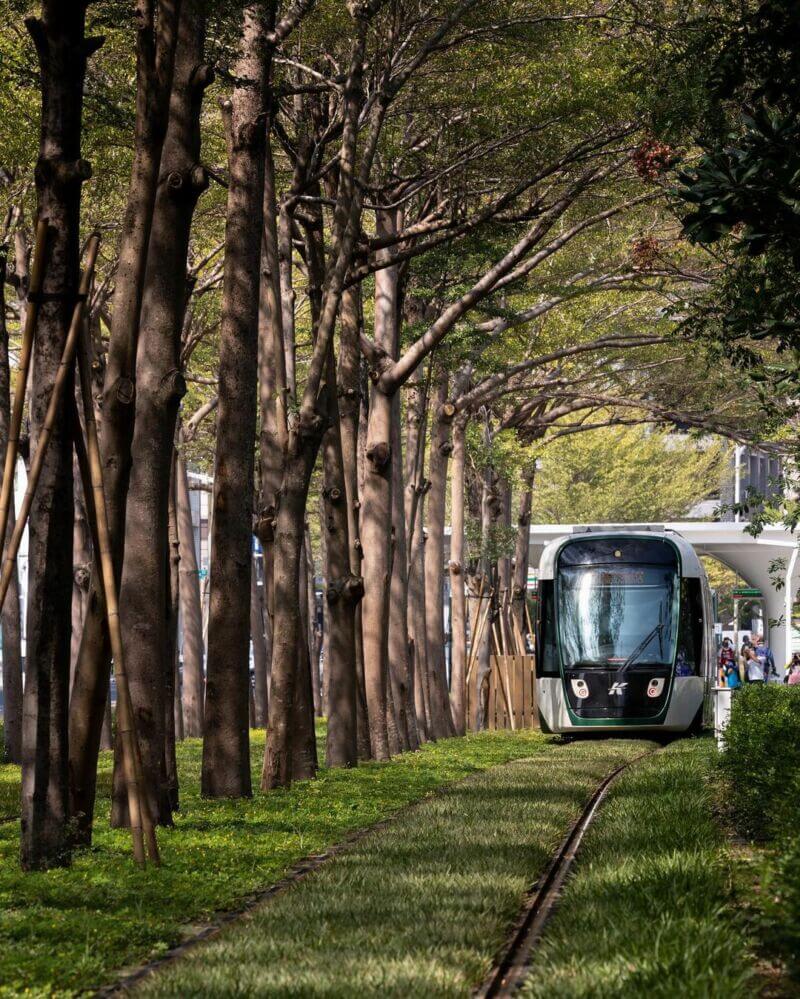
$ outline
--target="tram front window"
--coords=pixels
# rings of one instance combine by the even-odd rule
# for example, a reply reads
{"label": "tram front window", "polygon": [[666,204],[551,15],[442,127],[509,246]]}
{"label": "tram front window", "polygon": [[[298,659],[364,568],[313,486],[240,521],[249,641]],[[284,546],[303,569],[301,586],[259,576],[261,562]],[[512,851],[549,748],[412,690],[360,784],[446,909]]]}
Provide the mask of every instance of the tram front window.
{"label": "tram front window", "polygon": [[559,574],[558,599],[558,620],[563,666],[568,667],[600,667],[643,664],[667,664],[672,662],[674,650],[673,606],[676,582],[676,572],[663,566],[626,566],[625,565],[562,568]]}

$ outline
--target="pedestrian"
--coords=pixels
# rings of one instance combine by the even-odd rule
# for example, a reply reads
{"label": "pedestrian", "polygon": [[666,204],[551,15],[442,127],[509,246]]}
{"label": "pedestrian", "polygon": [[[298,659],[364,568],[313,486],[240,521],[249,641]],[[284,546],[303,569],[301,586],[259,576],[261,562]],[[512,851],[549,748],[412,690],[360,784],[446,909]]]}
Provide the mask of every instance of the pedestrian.
{"label": "pedestrian", "polygon": [[723,639],[718,658],[718,675],[720,685],[725,685],[728,665],[736,666],[736,657],[733,645],[730,639],[726,637]]}
{"label": "pedestrian", "polygon": [[749,684],[765,684],[765,678],[764,668],[753,647],[749,647],[745,655],[745,671],[746,679]]}
{"label": "pedestrian", "polygon": [[773,654],[763,635],[758,635],[755,640],[754,644],[755,652],[761,662],[765,680],[769,681],[773,677],[777,678],[777,672]]}
{"label": "pedestrian", "polygon": [[787,666],[784,677],[784,683],[790,685],[800,685],[800,653],[794,653],[791,661]]}
{"label": "pedestrian", "polygon": [[739,689],[742,685],[742,682],[737,664],[732,660],[726,662],[725,666],[723,667],[724,685],[733,690]]}

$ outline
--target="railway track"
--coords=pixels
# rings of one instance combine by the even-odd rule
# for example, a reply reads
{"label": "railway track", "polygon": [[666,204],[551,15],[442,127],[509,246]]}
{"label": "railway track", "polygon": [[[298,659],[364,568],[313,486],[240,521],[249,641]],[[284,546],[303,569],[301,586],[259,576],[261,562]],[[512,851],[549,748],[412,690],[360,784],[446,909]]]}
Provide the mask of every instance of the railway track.
{"label": "railway track", "polygon": [[527,894],[520,913],[504,948],[488,976],[474,994],[475,999],[498,999],[511,996],[517,991],[527,976],[532,954],[541,937],[546,924],[557,904],[564,883],[573,866],[581,844],[611,786],[631,765],[653,754],[657,750],[651,750],[636,757],[615,769],[603,779],[556,851],[545,873],[536,881]]}

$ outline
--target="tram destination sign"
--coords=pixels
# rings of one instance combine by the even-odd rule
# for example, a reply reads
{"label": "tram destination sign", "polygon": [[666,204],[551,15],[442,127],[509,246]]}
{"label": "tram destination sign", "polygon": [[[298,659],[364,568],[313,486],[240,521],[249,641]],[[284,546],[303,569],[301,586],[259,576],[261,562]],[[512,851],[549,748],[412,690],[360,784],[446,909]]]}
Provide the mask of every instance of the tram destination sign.
{"label": "tram destination sign", "polygon": [[732,596],[737,599],[746,598],[761,598],[763,595],[761,591],[757,588],[751,587],[737,587],[732,590]]}

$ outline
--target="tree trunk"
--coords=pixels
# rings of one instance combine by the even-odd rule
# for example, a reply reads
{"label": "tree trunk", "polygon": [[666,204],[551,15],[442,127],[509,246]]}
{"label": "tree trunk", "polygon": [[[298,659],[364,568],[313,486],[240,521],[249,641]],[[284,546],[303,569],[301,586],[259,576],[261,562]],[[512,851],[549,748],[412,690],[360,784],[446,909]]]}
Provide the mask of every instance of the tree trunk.
{"label": "tree trunk", "polygon": [[176,705],[179,711],[179,687],[176,670],[179,608],[179,545],[175,496],[175,461],[173,459],[169,486],[168,527],[168,544],[165,554],[165,560],[168,564],[165,615],[166,620],[165,637],[165,647],[160,658],[165,672],[164,681],[164,717],[165,739],[164,747],[166,786],[171,808],[176,810],[179,806],[179,788],[176,749],[178,726],[176,718]]}
{"label": "tree trunk", "polygon": [[317,621],[316,592],[316,572],[311,543],[311,537],[308,522],[306,522],[305,529],[306,579],[307,585],[308,629],[308,644],[310,657],[314,711],[315,717],[322,717],[322,704],[320,668],[321,634]]}
{"label": "tree trunk", "polygon": [[[2,614],[2,656],[4,744],[2,761],[19,764],[22,760],[22,674],[20,602],[18,576],[15,568],[13,572]],[[7,260],[4,248],[0,248],[0,467],[4,465],[10,426],[10,375],[8,337],[5,315],[5,288]],[[15,526],[14,497],[12,489],[7,526],[7,539],[11,537]]]}
{"label": "tree trunk", "polygon": [[176,503],[180,557],[180,601],[183,632],[183,684],[182,695],[185,732],[188,737],[203,737],[204,677],[203,661],[204,657],[203,622],[199,577],[192,520],[188,474],[184,459],[179,450],[176,457]]}
{"label": "tree trunk", "polygon": [[458,415],[453,423],[452,434],[451,489],[451,543],[449,569],[451,584],[451,707],[456,735],[464,735],[466,731],[466,612],[464,555],[465,533],[465,440],[466,420]]}
{"label": "tree trunk", "polygon": [[[168,123],[179,15],[179,0],[159,0],[158,5],[137,4],[137,68],[134,154],[119,249],[100,427],[106,505],[118,586],[121,592],[126,510],[131,468],[136,395],[136,361],[149,245],[164,140]],[[103,607],[100,578],[93,574],[77,665],[70,715],[70,768],[73,782],[72,797],[89,826],[85,833],[90,836],[94,804],[94,774],[107,701],[111,659],[110,642]],[[157,703],[151,715],[147,683],[137,676],[134,662],[129,667],[132,701],[143,744],[143,766],[150,778],[145,783],[151,791],[152,814],[157,820],[168,819],[160,807],[167,804],[159,777],[163,743],[153,753],[146,745],[155,724],[156,738],[161,725],[163,695],[156,694]],[[127,804],[120,795],[118,777],[111,818],[118,824],[127,822]]]}
{"label": "tree trunk", "polygon": [[448,402],[448,377],[446,371],[437,378],[432,404],[435,415],[429,455],[429,475],[431,484],[427,509],[427,540],[425,546],[425,575],[426,625],[433,733],[436,739],[454,735],[446,675],[443,587],[444,563],[444,532],[446,511],[447,465],[452,446],[450,441],[453,407]]}
{"label": "tree trunk", "polygon": [[[388,597],[391,568],[391,438],[392,398],[376,388],[371,394],[366,445],[366,464],[361,524],[361,536],[364,558],[364,597],[362,601],[362,625],[366,698],[372,755],[379,760],[390,758],[386,720],[387,704],[386,684],[388,669]],[[375,344],[384,357],[391,357],[396,337],[398,314],[398,267],[392,266],[378,271],[375,276]],[[394,212],[377,211],[376,228],[380,237],[396,232],[396,217]]]}
{"label": "tree trunk", "polygon": [[92,561],[91,540],[82,490],[79,485],[79,475],[76,457],[73,464],[75,516],[73,530],[73,578],[70,665],[70,691],[72,687],[80,646],[80,640],[87,603]]}
{"label": "tree trunk", "polygon": [[535,471],[532,467],[523,472],[523,488],[517,522],[517,532],[514,561],[512,591],[511,616],[519,635],[524,637],[528,630],[525,610],[530,540],[530,523],[533,487]]}
{"label": "tree trunk", "polygon": [[[69,384],[51,439],[29,520],[28,606],[22,750],[22,811],[20,853],[23,870],[68,865],[70,860],[68,762],[68,720],[72,578],[72,423],[70,417],[72,388]],[[50,223],[49,250],[35,342],[30,406],[32,453],[46,411],[66,339],[79,278],[79,234],[81,183],[91,174],[87,163],[80,159],[83,90],[87,59],[101,42],[85,37],[85,6],[44,0],[41,19],[29,18],[26,23],[36,45],[41,71],[42,108],[39,156],[35,173],[39,217]]]}
{"label": "tree trunk", "polygon": [[262,776],[262,790],[289,786],[293,770],[293,725],[295,717],[296,683],[298,652],[303,633],[299,605],[299,580],[304,538],[304,517],[307,493],[318,446],[313,439],[303,438],[296,453],[289,455],[285,466],[281,496],[276,518],[275,537],[273,652],[266,748]]}
{"label": "tree trunk", "polygon": [[258,579],[255,560],[251,570],[251,579],[250,630],[253,653],[254,679],[254,727],[262,729],[266,727],[267,713],[267,651],[265,633],[265,620],[263,594],[263,587]]}
{"label": "tree trunk", "polygon": [[[348,527],[349,574],[354,578],[361,579],[362,547],[360,537],[360,498],[358,464],[360,411],[361,407],[359,334],[361,326],[360,286],[352,286],[343,293],[340,317],[340,349],[338,371],[338,388],[341,444]],[[355,607],[354,642],[358,758],[367,759],[371,754],[367,717],[364,678],[361,598]]]}
{"label": "tree trunk", "polygon": [[410,390],[406,412],[407,423],[406,438],[406,483],[404,502],[407,531],[408,567],[408,613],[409,658],[412,663],[415,711],[419,736],[422,741],[431,738],[430,713],[427,679],[427,640],[425,622],[423,505],[427,485],[423,474],[427,415],[426,394],[421,372],[417,372],[410,381]]}
{"label": "tree trunk", "polygon": [[[121,621],[146,786],[151,789],[151,813],[160,824],[171,824],[171,780],[167,772],[172,756],[174,658],[169,637],[170,580],[168,552],[169,498],[178,407],[187,387],[180,369],[181,333],[187,295],[186,267],[191,224],[198,197],[206,185],[205,171],[199,166],[200,144],[199,118],[203,92],[213,74],[203,63],[204,19],[202,0],[185,0],[180,18],[168,128],[162,151],[159,183],[152,219],[136,363],[135,425],[131,448],[132,462],[126,508],[125,554],[120,591]],[[115,786],[112,824],[128,824],[121,754],[115,760]]]}
{"label": "tree trunk", "polygon": [[214,516],[210,564],[210,602],[202,793],[209,797],[239,797],[251,795],[248,731],[250,588],[253,509],[254,449],[257,397],[259,278],[264,196],[265,114],[271,54],[267,36],[274,23],[275,4],[249,3],[244,6],[240,54],[233,72],[238,82],[226,112],[230,172],[225,237],[225,260],[219,366],[219,401],[213,502]]}
{"label": "tree trunk", "polygon": [[292,723],[293,727],[292,742],[292,780],[315,778],[318,766],[310,656],[308,641],[307,564],[305,553],[305,543],[303,543],[299,566],[298,592],[296,596],[299,607],[300,622],[297,655],[297,672],[293,702]]}

